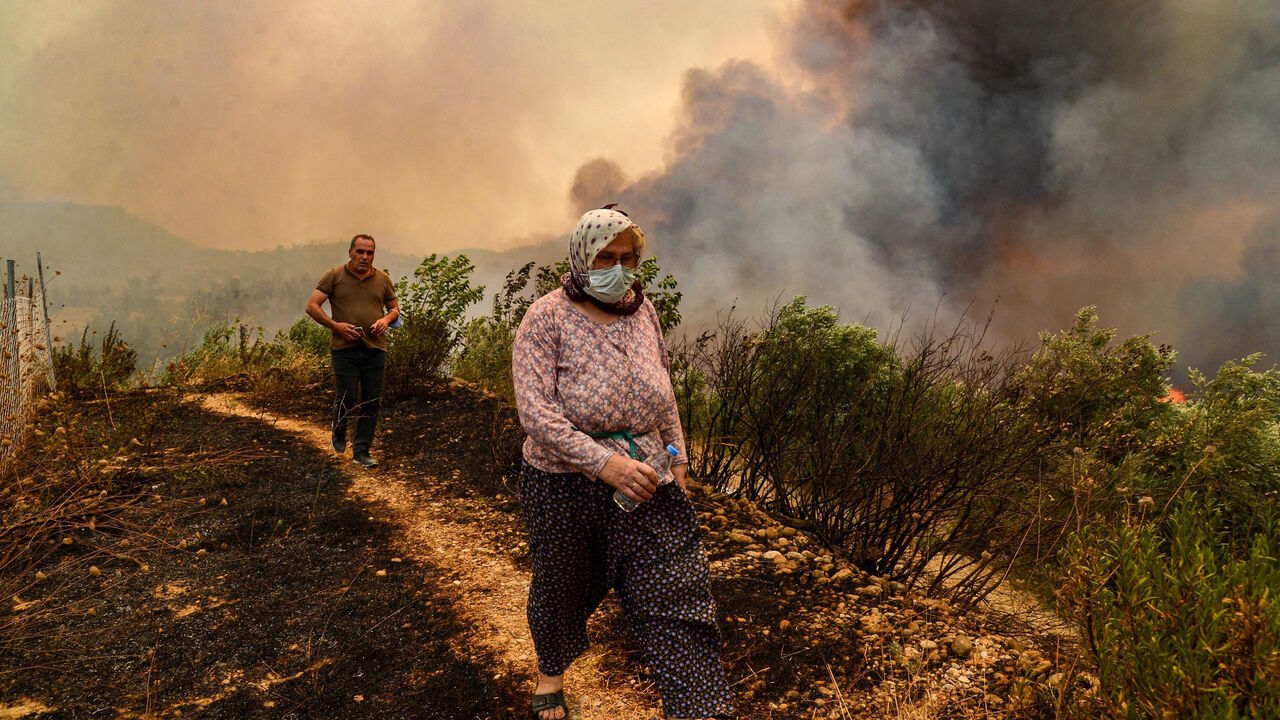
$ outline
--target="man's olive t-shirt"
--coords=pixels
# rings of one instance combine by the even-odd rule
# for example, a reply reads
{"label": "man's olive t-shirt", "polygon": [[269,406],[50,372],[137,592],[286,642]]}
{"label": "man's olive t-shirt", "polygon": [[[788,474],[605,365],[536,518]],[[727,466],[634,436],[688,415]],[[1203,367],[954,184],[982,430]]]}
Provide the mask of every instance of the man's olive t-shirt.
{"label": "man's olive t-shirt", "polygon": [[396,299],[394,286],[387,272],[376,269],[363,280],[358,279],[344,263],[327,271],[317,284],[316,289],[327,295],[331,308],[331,316],[337,322],[349,323],[363,328],[362,340],[348,341],[336,333],[332,333],[331,348],[336,349],[365,346],[386,351],[386,332],[374,338],[369,330],[372,324],[385,315],[387,304]]}

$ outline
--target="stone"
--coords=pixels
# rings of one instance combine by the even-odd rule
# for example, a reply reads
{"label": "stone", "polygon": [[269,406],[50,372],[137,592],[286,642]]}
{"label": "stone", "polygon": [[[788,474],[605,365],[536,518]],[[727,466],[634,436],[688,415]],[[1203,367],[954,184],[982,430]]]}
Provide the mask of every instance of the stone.
{"label": "stone", "polygon": [[739,532],[731,532],[727,534],[728,539],[741,544],[751,544],[754,540],[746,534]]}
{"label": "stone", "polygon": [[883,589],[876,585],[868,585],[857,589],[857,593],[865,597],[876,597],[882,594]]}
{"label": "stone", "polygon": [[843,568],[830,577],[834,581],[838,581],[847,579],[853,576],[853,571],[848,568]]}
{"label": "stone", "polygon": [[938,646],[935,641],[928,639],[921,639],[918,644],[921,650],[925,652],[930,652],[936,650]]}
{"label": "stone", "polygon": [[973,649],[972,641],[966,635],[958,635],[951,641],[950,650],[952,654],[961,659],[965,659],[969,657]]}

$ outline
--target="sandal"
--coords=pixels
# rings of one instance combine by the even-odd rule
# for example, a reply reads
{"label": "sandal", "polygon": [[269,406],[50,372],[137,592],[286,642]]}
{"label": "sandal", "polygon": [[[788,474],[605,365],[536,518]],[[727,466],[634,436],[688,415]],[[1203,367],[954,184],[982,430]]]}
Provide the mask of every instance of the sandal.
{"label": "sandal", "polygon": [[564,699],[563,690],[540,694],[534,694],[531,699],[531,708],[533,720],[542,720],[540,713],[558,708],[564,708],[564,716],[563,720],[569,720],[568,709]]}

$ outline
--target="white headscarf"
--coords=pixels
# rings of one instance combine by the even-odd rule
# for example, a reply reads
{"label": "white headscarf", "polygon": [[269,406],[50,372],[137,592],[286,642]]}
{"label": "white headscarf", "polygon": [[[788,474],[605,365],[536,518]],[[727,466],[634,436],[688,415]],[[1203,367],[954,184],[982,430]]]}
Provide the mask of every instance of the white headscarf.
{"label": "white headscarf", "polygon": [[611,209],[597,209],[586,212],[580,219],[569,239],[569,257],[571,273],[585,279],[597,254],[627,228],[638,226],[624,213]]}

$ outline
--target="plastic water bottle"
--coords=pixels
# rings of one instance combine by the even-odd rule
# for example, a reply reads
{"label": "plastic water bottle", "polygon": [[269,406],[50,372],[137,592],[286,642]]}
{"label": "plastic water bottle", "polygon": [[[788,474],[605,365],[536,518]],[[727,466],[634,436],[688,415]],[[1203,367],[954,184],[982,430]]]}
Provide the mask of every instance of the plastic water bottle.
{"label": "plastic water bottle", "polygon": [[[672,445],[668,445],[663,449],[644,459],[643,462],[653,468],[658,474],[660,479],[658,485],[660,486],[671,482],[674,478],[670,471],[672,461],[678,454],[678,450]],[[623,510],[628,513],[634,510],[639,504],[624,494],[620,490],[616,490],[613,496],[615,503]]]}

